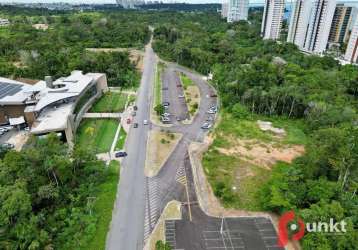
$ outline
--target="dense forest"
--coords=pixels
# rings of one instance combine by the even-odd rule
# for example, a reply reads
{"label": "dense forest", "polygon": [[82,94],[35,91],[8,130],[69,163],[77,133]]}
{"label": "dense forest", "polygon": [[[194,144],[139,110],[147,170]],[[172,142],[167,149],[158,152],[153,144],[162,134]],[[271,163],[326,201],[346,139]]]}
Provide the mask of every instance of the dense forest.
{"label": "dense forest", "polygon": [[[311,138],[311,143],[307,146],[305,155],[296,159],[292,164],[279,164],[274,168],[270,179],[262,188],[260,198],[263,208],[279,214],[293,209],[307,222],[319,220],[326,221],[332,218],[337,221],[344,219],[348,224],[348,233],[342,235],[308,234],[302,239],[303,249],[356,249],[358,240],[357,226],[358,222],[358,199],[357,195],[358,181],[358,67],[350,65],[342,66],[330,56],[321,57],[303,54],[294,45],[283,42],[263,41],[259,35],[262,12],[256,11],[251,13],[250,22],[242,22],[235,24],[227,24],[215,15],[199,14],[195,15],[185,14],[178,15],[174,22],[158,25],[155,31],[154,49],[163,58],[177,62],[204,74],[213,73],[213,83],[219,91],[223,109],[238,118],[244,118],[251,114],[258,114],[270,117],[285,117],[289,119],[299,119],[305,122],[306,132]],[[216,194],[224,193],[215,189],[227,187],[213,187]],[[223,199],[230,199],[233,197],[219,197]]]}
{"label": "dense forest", "polygon": [[67,146],[60,142],[56,135],[43,139],[33,139],[28,144],[27,148],[21,152],[10,151],[0,162],[0,249],[85,249],[87,241],[94,236],[97,217],[91,215],[93,201],[88,198],[95,196],[99,185],[105,181],[108,176],[103,162],[97,160],[94,153],[87,149],[78,148],[69,154]]}
{"label": "dense forest", "polygon": [[[97,53],[86,51],[86,48],[142,48],[149,38],[149,30],[147,24],[136,21],[130,18],[131,13],[113,14],[93,13],[50,15],[40,15],[37,10],[33,10],[34,15],[17,15],[9,17],[12,25],[5,28],[0,28],[0,75],[4,77],[41,79],[48,74],[56,78],[67,75],[75,69],[87,72],[102,72],[107,74],[110,85],[128,87],[138,83],[139,76],[136,72],[134,64],[130,61],[128,52],[104,53]],[[48,30],[36,29],[31,26],[39,23],[48,25]]]}

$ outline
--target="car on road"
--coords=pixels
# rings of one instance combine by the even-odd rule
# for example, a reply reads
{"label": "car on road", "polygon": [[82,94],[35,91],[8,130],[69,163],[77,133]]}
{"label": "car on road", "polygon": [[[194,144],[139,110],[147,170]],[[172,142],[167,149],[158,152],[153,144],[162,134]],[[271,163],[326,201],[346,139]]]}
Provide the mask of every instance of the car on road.
{"label": "car on road", "polygon": [[172,114],[168,113],[163,113],[162,117],[163,116],[164,117],[168,117]]}
{"label": "car on road", "polygon": [[148,120],[144,120],[143,123],[143,125],[148,125],[149,124]]}
{"label": "car on road", "polygon": [[182,87],[182,85],[181,84],[177,84],[177,87]]}
{"label": "car on road", "polygon": [[168,87],[163,87],[162,90],[164,90],[164,91],[168,90]]}
{"label": "car on road", "polygon": [[167,107],[171,104],[168,102],[164,102],[161,104],[165,107]]}
{"label": "car on road", "polygon": [[138,128],[138,123],[134,123],[133,126],[134,128]]}
{"label": "car on road", "polygon": [[210,116],[208,116],[206,120],[207,121],[211,122],[214,121],[214,117]]}
{"label": "car on road", "polygon": [[129,118],[127,118],[126,123],[129,124],[131,123],[131,119]]}
{"label": "car on road", "polygon": [[0,132],[6,133],[8,130],[1,128],[0,127]]}
{"label": "car on road", "polygon": [[212,126],[212,124],[207,122],[205,123],[200,127],[203,129],[210,129]]}
{"label": "car on road", "polygon": [[179,95],[178,98],[184,98],[186,97],[182,94],[183,95]]}
{"label": "car on road", "polygon": [[216,93],[212,93],[211,92],[210,97],[214,98],[218,96],[217,95]]}
{"label": "car on road", "polygon": [[136,116],[136,112],[134,110],[132,113],[132,116]]}
{"label": "car on road", "polygon": [[217,112],[215,111],[211,109],[210,109],[206,112],[209,114],[215,114]]}
{"label": "car on road", "polygon": [[0,127],[0,129],[4,129],[4,130],[8,131],[13,129],[13,126],[4,126]]}
{"label": "car on road", "polygon": [[139,109],[137,108],[139,107],[135,106],[132,108],[136,111]]}
{"label": "car on road", "polygon": [[118,151],[120,152],[116,152],[115,155],[116,158],[126,157],[128,154],[127,153],[123,151]]}

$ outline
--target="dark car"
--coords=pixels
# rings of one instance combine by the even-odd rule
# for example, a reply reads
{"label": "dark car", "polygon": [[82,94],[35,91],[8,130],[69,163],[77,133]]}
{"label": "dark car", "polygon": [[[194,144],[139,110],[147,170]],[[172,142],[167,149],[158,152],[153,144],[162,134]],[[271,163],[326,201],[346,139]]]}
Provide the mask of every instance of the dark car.
{"label": "dark car", "polygon": [[212,93],[211,92],[210,97],[217,97],[217,94],[216,93]]}
{"label": "dark car", "polygon": [[127,155],[127,153],[123,151],[118,151],[120,152],[116,152],[115,155],[116,158],[126,157]]}
{"label": "dark car", "polygon": [[162,90],[168,90],[168,87],[163,87]]}
{"label": "dark car", "polygon": [[139,107],[135,106],[132,108],[136,111],[139,109],[137,108]]}
{"label": "dark car", "polygon": [[133,126],[134,128],[138,128],[138,123],[134,123]]}
{"label": "dark car", "polygon": [[165,106],[169,106],[171,104],[168,102],[163,102],[162,104],[165,108]]}
{"label": "dark car", "polygon": [[182,85],[181,84],[177,84],[177,87],[182,87]]}

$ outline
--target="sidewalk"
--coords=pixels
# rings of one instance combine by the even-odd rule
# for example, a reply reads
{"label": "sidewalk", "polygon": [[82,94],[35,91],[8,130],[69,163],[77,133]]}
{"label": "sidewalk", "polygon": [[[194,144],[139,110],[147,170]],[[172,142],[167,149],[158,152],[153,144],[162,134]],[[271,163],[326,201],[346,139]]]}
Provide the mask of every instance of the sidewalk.
{"label": "sidewalk", "polygon": [[113,118],[117,119],[121,118],[121,113],[85,113],[83,117],[84,118]]}

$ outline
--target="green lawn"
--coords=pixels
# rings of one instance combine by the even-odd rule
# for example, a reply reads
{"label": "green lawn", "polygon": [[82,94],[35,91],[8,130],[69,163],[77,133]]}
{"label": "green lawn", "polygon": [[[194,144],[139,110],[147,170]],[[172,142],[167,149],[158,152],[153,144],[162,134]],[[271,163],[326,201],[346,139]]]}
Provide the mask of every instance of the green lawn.
{"label": "green lawn", "polygon": [[77,135],[77,144],[87,146],[91,146],[95,148],[97,153],[109,152],[118,126],[118,121],[114,119],[84,119],[81,123],[78,130]]}
{"label": "green lawn", "polygon": [[190,86],[193,85],[193,81],[188,77],[184,74],[182,73],[180,73],[180,78],[184,88],[185,89]]}
{"label": "green lawn", "polygon": [[[224,110],[221,113],[221,120],[219,126],[214,130],[215,138],[213,143],[205,154],[202,161],[204,170],[216,196],[221,200],[222,204],[226,207],[256,211],[262,210],[261,203],[259,196],[260,188],[270,177],[271,171],[267,169],[253,164],[236,154],[229,155],[218,151],[218,148],[228,149],[233,147],[234,139],[239,138],[251,140],[257,140],[263,143],[273,143],[279,147],[281,146],[297,144],[305,145],[309,142],[309,137],[305,135],[304,130],[305,129],[303,121],[299,120],[295,120],[278,117],[269,117],[254,115],[244,119],[235,118],[229,113]],[[257,120],[271,121],[274,127],[284,128],[287,134],[285,138],[280,138],[269,132],[264,132],[257,126]]]}
{"label": "green lawn", "polygon": [[125,130],[124,131],[123,127],[121,127],[119,136],[117,142],[116,146],[116,150],[122,150],[124,147],[125,142],[127,134]]}
{"label": "green lawn", "polygon": [[160,63],[158,63],[156,68],[155,83],[154,87],[155,101],[154,107],[155,107],[162,103],[162,83],[161,76],[164,69],[164,64]]}
{"label": "green lawn", "polygon": [[96,226],[96,231],[93,238],[86,247],[87,250],[105,250],[106,238],[110,225],[112,217],[112,212],[114,204],[116,198],[117,188],[120,176],[120,167],[118,161],[112,161],[109,166],[106,170],[108,174],[105,182],[99,186],[99,193],[96,199],[94,206],[94,211],[99,219],[98,220]]}
{"label": "green lawn", "polygon": [[94,113],[108,113],[123,112],[126,104],[128,95],[120,93],[112,92],[108,92],[105,94],[98,100],[96,102],[92,107],[89,112]]}

